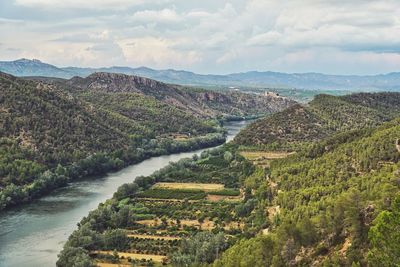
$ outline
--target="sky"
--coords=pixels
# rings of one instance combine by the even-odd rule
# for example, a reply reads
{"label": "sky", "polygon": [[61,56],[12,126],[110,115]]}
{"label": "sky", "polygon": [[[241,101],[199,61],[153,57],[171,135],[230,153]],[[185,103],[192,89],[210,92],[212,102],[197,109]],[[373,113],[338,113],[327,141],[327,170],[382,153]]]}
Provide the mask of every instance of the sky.
{"label": "sky", "polygon": [[185,0],[0,0],[0,60],[14,60],[20,58],[36,59],[59,66],[101,67],[114,65],[135,67],[144,66],[159,69],[181,69],[202,73],[220,74],[245,71],[318,72],[333,74],[374,74],[400,71],[400,1],[338,0],[234,0],[230,1],[214,0],[191,1]]}

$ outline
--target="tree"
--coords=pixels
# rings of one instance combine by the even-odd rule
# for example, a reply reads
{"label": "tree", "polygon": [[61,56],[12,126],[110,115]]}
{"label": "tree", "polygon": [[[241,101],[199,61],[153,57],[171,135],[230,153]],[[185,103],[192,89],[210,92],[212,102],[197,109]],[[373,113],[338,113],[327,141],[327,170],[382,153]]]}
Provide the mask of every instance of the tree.
{"label": "tree", "polygon": [[115,192],[113,197],[117,199],[117,200],[121,200],[132,195],[136,193],[139,188],[137,184],[135,183],[127,183],[122,185],[118,188],[117,192]]}
{"label": "tree", "polygon": [[107,230],[104,234],[104,248],[107,249],[115,249],[119,251],[124,251],[129,248],[130,240],[127,236],[125,231],[120,229],[114,229],[112,230]]}
{"label": "tree", "polygon": [[227,162],[231,162],[233,158],[233,157],[232,153],[228,151],[227,150],[224,154],[224,158]]}
{"label": "tree", "polygon": [[67,247],[62,250],[62,251],[59,255],[58,254],[59,258],[56,264],[57,266],[58,267],[94,267],[96,266],[92,260],[89,256],[87,251],[82,248],[72,247]]}
{"label": "tree", "polygon": [[392,205],[392,211],[382,211],[373,222],[373,225],[370,229],[368,235],[371,245],[368,255],[368,260],[371,266],[399,266],[400,260],[400,195],[398,195]]}
{"label": "tree", "polygon": [[247,240],[242,240],[237,243],[226,251],[219,260],[216,261],[213,266],[216,267],[242,267],[251,266],[258,267],[271,266],[273,258],[274,252],[275,243],[271,236],[261,236]]}
{"label": "tree", "polygon": [[183,240],[181,247],[179,252],[172,255],[171,261],[174,266],[196,266],[200,264],[208,263],[212,263],[228,246],[226,239],[223,233],[213,234],[209,232],[200,232],[188,240]]}

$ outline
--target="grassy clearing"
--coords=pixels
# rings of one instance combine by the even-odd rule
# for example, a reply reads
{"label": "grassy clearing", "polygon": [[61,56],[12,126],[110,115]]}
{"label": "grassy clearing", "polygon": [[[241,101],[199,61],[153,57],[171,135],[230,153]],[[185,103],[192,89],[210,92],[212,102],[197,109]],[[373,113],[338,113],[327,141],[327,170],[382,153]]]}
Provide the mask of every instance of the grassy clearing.
{"label": "grassy clearing", "polygon": [[208,191],[215,191],[224,189],[224,185],[223,184],[219,184],[199,183],[175,183],[159,182],[161,183],[157,183],[152,187],[155,189],[183,189],[197,190]]}
{"label": "grassy clearing", "polygon": [[224,185],[220,184],[213,184],[191,183],[158,183],[148,190],[137,194],[136,196],[141,199],[168,200],[178,201],[181,200],[200,200],[204,199],[209,195],[215,195],[231,197],[235,197],[240,196],[240,190],[232,188],[224,188]]}
{"label": "grassy clearing", "polygon": [[120,264],[114,263],[116,264],[112,263],[108,263],[98,262],[95,264],[99,267],[130,267],[133,265],[129,264],[124,264],[118,263]]}
{"label": "grassy clearing", "polygon": [[128,234],[127,236],[130,238],[148,239],[159,240],[178,240],[182,239],[180,237],[166,236],[149,235],[141,234]]}
{"label": "grassy clearing", "polygon": [[174,202],[186,202],[193,203],[201,201],[202,200],[192,200],[182,199],[170,198],[166,199],[153,197],[151,198],[141,197],[136,198],[141,201],[144,201],[156,203],[170,203],[172,204]]}
{"label": "grassy clearing", "polygon": [[[148,260],[152,260],[155,262],[161,262],[167,257],[165,256],[160,255],[144,254],[135,253],[123,252],[117,252],[119,257],[122,258],[122,257],[126,258],[130,257],[132,259],[139,260],[143,259]],[[92,253],[107,255],[113,255],[114,252],[112,251],[95,251]]]}
{"label": "grassy clearing", "polygon": [[[214,229],[216,226],[214,222],[209,220],[205,220],[201,223],[197,220],[181,220],[180,223],[182,229],[184,225],[185,226],[191,227],[195,227],[198,229],[210,231]],[[139,220],[141,221],[136,221],[136,223],[152,227],[155,227],[161,225],[161,220]],[[241,223],[236,222],[232,222],[228,224],[227,224],[223,227],[225,230],[238,229],[242,229],[244,225]],[[167,222],[168,225],[176,225],[176,220],[172,220],[168,219]]]}
{"label": "grassy clearing", "polygon": [[274,151],[241,151],[240,154],[247,159],[253,161],[253,160],[262,159],[280,159],[285,158],[290,155],[294,154],[295,152]]}
{"label": "grassy clearing", "polygon": [[251,161],[256,165],[263,168],[269,168],[270,164],[270,161],[276,159],[280,159],[285,158],[295,153],[295,152],[274,151],[241,151],[240,154],[247,159]]}
{"label": "grassy clearing", "polygon": [[206,200],[213,202],[226,201],[238,202],[239,201],[242,199],[241,196],[230,196],[222,195],[208,194]]}

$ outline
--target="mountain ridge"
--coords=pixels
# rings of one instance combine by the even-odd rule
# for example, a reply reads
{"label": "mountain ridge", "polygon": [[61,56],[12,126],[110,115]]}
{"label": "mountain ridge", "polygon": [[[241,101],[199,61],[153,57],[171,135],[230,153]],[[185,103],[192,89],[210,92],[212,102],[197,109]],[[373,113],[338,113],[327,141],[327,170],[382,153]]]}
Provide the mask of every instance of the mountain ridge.
{"label": "mountain ridge", "polygon": [[85,78],[74,78],[69,80],[43,77],[21,78],[0,72],[0,210],[7,207],[32,200],[77,178],[103,174],[154,156],[191,150],[218,145],[225,141],[225,135],[218,119],[229,119],[229,115],[243,117],[251,115],[258,115],[277,111],[296,102],[285,98],[226,92],[225,94],[207,90],[193,89],[170,85],[146,78],[119,74],[97,73]]}
{"label": "mountain ridge", "polygon": [[249,146],[255,145],[260,146],[264,146],[270,149],[276,149],[297,150],[299,146],[318,141],[331,135],[340,132],[363,128],[374,127],[384,122],[396,118],[400,113],[400,93],[396,92],[383,92],[379,93],[358,93],[342,96],[334,96],[323,94],[318,95],[308,105],[294,105],[285,110],[259,120],[253,123],[239,133],[234,140],[237,144]]}
{"label": "mountain ridge", "polygon": [[190,71],[169,69],[161,70],[157,70],[142,66],[137,68],[118,66],[94,68],[66,67],[58,67],[36,60],[20,59],[13,61],[0,61],[0,71],[6,72],[16,76],[43,76],[63,78],[71,78],[75,76],[85,77],[95,72],[108,72],[142,76],[168,83],[172,83],[188,85],[211,86],[239,86],[285,88],[314,89],[327,89],[332,90],[336,89],[371,90],[396,90],[400,89],[400,72],[393,72],[385,74],[369,75],[334,75],[311,72],[303,73],[287,73],[268,71],[255,71],[241,72],[222,75],[208,74],[198,74]]}

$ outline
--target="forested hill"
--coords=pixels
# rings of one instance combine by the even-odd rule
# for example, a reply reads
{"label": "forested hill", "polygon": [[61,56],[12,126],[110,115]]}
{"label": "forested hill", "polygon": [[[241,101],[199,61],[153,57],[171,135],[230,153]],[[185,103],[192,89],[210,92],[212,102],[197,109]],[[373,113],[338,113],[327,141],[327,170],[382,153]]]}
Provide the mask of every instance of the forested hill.
{"label": "forested hill", "polygon": [[249,240],[242,240],[226,251],[222,257],[214,266],[234,266],[239,261],[245,266],[398,266],[400,257],[399,242],[400,202],[400,185],[399,174],[400,154],[396,146],[396,141],[400,136],[399,118],[373,128],[349,131],[332,136],[319,142],[315,142],[312,146],[286,158],[271,161],[265,171],[265,175],[252,176],[247,182],[255,192],[254,196],[258,201],[256,206],[266,211],[269,217],[265,223],[268,230]]}
{"label": "forested hill", "polygon": [[[268,98],[257,97],[242,95],[241,109],[229,108],[229,102],[218,105],[219,101],[197,101],[197,106],[191,107],[192,101],[185,101],[185,95],[208,94],[201,90],[191,93],[187,90],[180,90],[155,81],[137,77],[121,76],[128,80],[120,81],[120,75],[95,74],[87,79],[95,79],[86,85],[78,79],[69,80],[41,78],[23,79],[0,73],[0,209],[7,206],[39,196],[75,178],[102,173],[139,161],[150,156],[189,150],[218,144],[224,141],[223,131],[216,120],[216,116],[249,116],[263,114],[285,108],[294,102],[280,97],[268,108]],[[255,110],[253,99],[261,108]],[[114,77],[111,82],[103,77]],[[226,96],[232,102],[232,97]]]}
{"label": "forested hill", "polygon": [[244,130],[235,138],[235,143],[243,145],[261,145],[270,149],[292,149],[300,144],[310,143],[328,136],[337,132],[376,126],[395,117],[400,115],[400,93],[359,93],[343,96],[318,95],[307,105],[294,105],[287,109],[260,120],[252,124]]}
{"label": "forested hill", "polygon": [[333,135],[295,153],[245,150],[234,144],[229,143],[221,147],[169,165],[148,177],[138,177],[133,183],[121,185],[112,198],[101,204],[78,224],[78,229],[72,233],[59,256],[57,267],[78,265],[90,267],[101,264],[110,264],[154,266],[170,265],[175,266],[251,267],[278,266],[382,266],[386,267],[397,266],[400,258],[399,242],[400,200],[400,154],[396,145],[400,136],[399,118],[375,127],[348,131]]}
{"label": "forested hill", "polygon": [[173,85],[137,76],[111,73],[94,73],[85,78],[75,77],[65,82],[70,86],[86,91],[97,93],[137,93],[153,97],[163,102],[171,105],[179,109],[199,117],[234,116],[245,117],[276,112],[296,103],[293,101],[283,97],[272,95],[262,95],[248,94],[236,92],[220,92],[189,88],[177,85]]}

